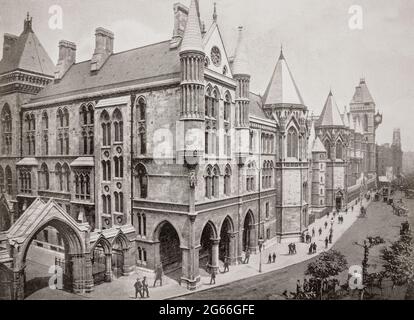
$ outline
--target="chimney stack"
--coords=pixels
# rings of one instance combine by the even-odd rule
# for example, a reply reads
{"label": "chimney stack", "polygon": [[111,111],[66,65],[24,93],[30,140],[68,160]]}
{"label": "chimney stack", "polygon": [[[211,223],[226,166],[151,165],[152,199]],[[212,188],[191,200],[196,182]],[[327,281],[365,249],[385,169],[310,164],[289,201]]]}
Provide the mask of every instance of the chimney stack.
{"label": "chimney stack", "polygon": [[96,41],[95,50],[91,62],[91,71],[98,71],[103,65],[109,57],[113,52],[113,48],[114,36],[113,32],[103,28],[98,27],[95,32]]}
{"label": "chimney stack", "polygon": [[61,80],[67,71],[76,61],[76,44],[72,42],[64,40],[59,41],[59,54],[58,61],[57,65],[55,69],[55,80]]}
{"label": "chimney stack", "polygon": [[180,3],[175,3],[173,7],[174,13],[174,25],[173,36],[172,38],[170,48],[174,48],[178,47],[183,37],[187,21],[189,9],[187,7]]}
{"label": "chimney stack", "polygon": [[18,40],[18,36],[6,33],[4,34],[3,51],[3,60],[5,60],[11,53],[11,51],[14,45],[17,41]]}

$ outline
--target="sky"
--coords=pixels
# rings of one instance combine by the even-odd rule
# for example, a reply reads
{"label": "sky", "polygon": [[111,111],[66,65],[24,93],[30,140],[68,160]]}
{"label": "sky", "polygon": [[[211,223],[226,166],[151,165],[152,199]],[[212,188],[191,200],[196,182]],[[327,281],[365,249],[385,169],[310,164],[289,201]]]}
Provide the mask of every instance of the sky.
{"label": "sky", "polygon": [[[377,143],[391,143],[393,128],[401,128],[403,151],[414,151],[414,91],[412,87],[414,80],[414,1],[409,0],[242,0],[199,0],[202,19],[208,28],[212,22],[213,4],[217,2],[218,22],[228,55],[234,52],[238,26],[243,25],[248,43],[251,73],[251,90],[263,95],[280,52],[281,43],[287,61],[306,104],[315,114],[320,114],[327,96],[331,88],[340,109],[349,104],[360,78],[364,77],[379,110],[383,115],[383,123],[377,130]],[[114,51],[118,52],[161,41],[171,38],[173,29],[173,5],[177,0],[0,0],[0,49],[3,45],[3,33],[21,34],[23,27],[23,21],[28,11],[33,18],[33,29],[55,63],[58,55],[58,42],[63,39],[75,42],[77,46],[77,61],[90,60],[94,49],[94,30],[98,27],[108,28],[115,33]],[[50,29],[49,22],[52,16],[48,11],[53,4],[62,7],[62,29]],[[352,5],[358,5],[362,10],[362,29],[351,29],[348,22],[354,16],[349,11]],[[190,0],[181,0],[184,5],[189,5]]]}

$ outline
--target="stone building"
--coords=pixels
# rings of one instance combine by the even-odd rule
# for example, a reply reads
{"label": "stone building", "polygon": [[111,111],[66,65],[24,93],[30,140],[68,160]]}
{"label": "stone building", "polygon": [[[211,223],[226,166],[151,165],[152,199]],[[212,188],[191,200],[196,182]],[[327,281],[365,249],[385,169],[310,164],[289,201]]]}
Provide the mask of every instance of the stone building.
{"label": "stone building", "polygon": [[378,172],[378,176],[387,176],[391,180],[400,177],[403,171],[403,154],[401,142],[401,138],[400,129],[394,129],[393,133],[393,137],[392,144],[387,143],[377,146],[377,154]]}
{"label": "stone building", "polygon": [[375,105],[363,80],[358,86],[348,112],[340,113],[331,92],[320,117],[311,117],[282,50],[263,98],[250,91],[251,72],[249,55],[243,28],[239,27],[236,49],[230,57],[221,36],[216,8],[209,29],[200,19],[198,1],[192,0],[189,8],[181,4],[174,4],[174,25],[172,39],[118,53],[113,52],[115,36],[109,29],[97,28],[95,34],[95,49],[88,61],[76,62],[76,43],[60,40],[58,63],[54,65],[36,37],[29,16],[25,21],[23,33],[18,37],[5,34],[4,54],[0,66],[1,149],[0,166],[0,188],[4,194],[0,201],[0,223],[0,275],[14,285],[0,288],[3,297],[23,298],[25,254],[32,239],[45,243],[55,241],[65,254],[64,269],[69,289],[76,291],[91,291],[94,285],[130,273],[135,267],[154,269],[161,264],[166,272],[189,289],[196,288],[200,279],[200,268],[216,268],[226,259],[236,265],[247,250],[257,253],[260,245],[299,240],[310,224],[328,210],[341,209],[375,184],[375,129],[378,124],[374,119]]}

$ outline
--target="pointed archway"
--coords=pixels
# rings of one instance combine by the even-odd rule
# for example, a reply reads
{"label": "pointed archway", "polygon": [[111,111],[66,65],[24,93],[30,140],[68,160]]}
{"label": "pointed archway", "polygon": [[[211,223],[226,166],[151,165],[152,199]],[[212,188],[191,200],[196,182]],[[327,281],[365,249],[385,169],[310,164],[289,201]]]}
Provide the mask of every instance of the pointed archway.
{"label": "pointed archway", "polygon": [[243,252],[249,249],[251,251],[255,248],[256,244],[254,218],[253,214],[251,210],[249,210],[246,215],[244,220],[243,227],[242,248]]}
{"label": "pointed archway", "polygon": [[[159,247],[159,259],[157,259],[161,265],[165,273],[177,273],[177,278],[181,277],[182,261],[182,255],[180,238],[174,226],[168,221],[165,220],[159,224],[155,230],[154,237],[155,235],[155,241],[158,241]],[[154,267],[158,267],[157,265]]]}
{"label": "pointed archway", "polygon": [[224,262],[226,260],[224,259],[229,259],[231,263],[235,263],[234,242],[234,237],[233,235],[234,231],[233,222],[232,220],[228,215],[223,221],[220,231],[219,254],[219,259]]}
{"label": "pointed archway", "polygon": [[207,266],[211,266],[218,267],[217,263],[218,247],[218,242],[217,233],[216,229],[214,225],[211,221],[208,221],[204,227],[201,236],[200,240],[199,261],[199,266],[202,268],[208,269]]}

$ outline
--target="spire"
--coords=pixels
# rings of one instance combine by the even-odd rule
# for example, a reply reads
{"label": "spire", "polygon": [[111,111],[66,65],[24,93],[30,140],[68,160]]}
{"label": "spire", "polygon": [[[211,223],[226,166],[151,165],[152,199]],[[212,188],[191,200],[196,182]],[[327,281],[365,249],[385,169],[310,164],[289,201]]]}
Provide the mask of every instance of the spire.
{"label": "spire", "polygon": [[239,30],[238,35],[238,39],[234,58],[232,68],[233,74],[235,75],[239,74],[240,75],[250,75],[249,61],[247,53],[247,48],[243,35],[243,27],[239,25],[238,30]]}
{"label": "spire", "polygon": [[304,107],[304,102],[291,72],[285,58],[283,53],[283,49],[281,48],[280,56],[277,62],[273,73],[263,98],[264,104],[267,105],[288,104],[303,105]]}
{"label": "spire", "polygon": [[195,0],[191,0],[188,17],[181,46],[180,52],[191,51],[198,51],[203,53],[202,39],[200,27],[200,22],[198,14],[197,5]]}
{"label": "spire", "polygon": [[283,43],[281,43],[281,47],[280,52],[279,60],[284,60],[285,59],[283,53]]}
{"label": "spire", "polygon": [[318,136],[317,136],[313,142],[312,151],[312,153],[325,153],[327,152],[326,149]]}
{"label": "spire", "polygon": [[32,26],[32,16],[31,18],[29,12],[27,12],[27,15],[25,20],[24,21],[24,29],[23,33],[25,33],[32,32],[33,34]]}
{"label": "spire", "polygon": [[332,91],[330,91],[321,114],[319,121],[320,126],[344,126],[344,122],[343,121],[337,105],[333,96]]}
{"label": "spire", "polygon": [[214,7],[213,20],[216,24],[217,20],[218,15],[217,14],[216,3],[214,3]]}

